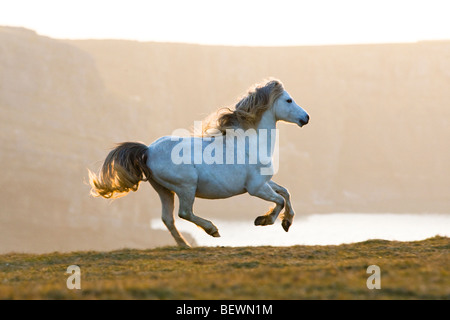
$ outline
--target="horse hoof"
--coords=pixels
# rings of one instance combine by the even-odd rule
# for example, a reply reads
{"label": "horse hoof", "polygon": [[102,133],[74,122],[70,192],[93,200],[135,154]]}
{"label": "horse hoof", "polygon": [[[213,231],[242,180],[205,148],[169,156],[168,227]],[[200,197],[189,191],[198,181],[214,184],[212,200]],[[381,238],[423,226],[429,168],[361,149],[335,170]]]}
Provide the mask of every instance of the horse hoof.
{"label": "horse hoof", "polygon": [[220,235],[218,231],[215,231],[215,232],[211,234],[211,236],[216,237],[220,237]]}
{"label": "horse hoof", "polygon": [[282,220],[282,226],[285,231],[288,232],[289,229],[292,223],[290,221],[286,220]]}
{"label": "horse hoof", "polygon": [[272,225],[274,223],[271,219],[269,215],[265,215],[263,216],[259,216],[255,219],[254,224],[257,226],[261,226]]}
{"label": "horse hoof", "polygon": [[258,216],[255,220],[254,222],[255,226],[263,225],[267,224],[265,222],[265,216]]}
{"label": "horse hoof", "polygon": [[255,222],[255,226],[266,226],[272,223],[269,222],[271,221],[267,221],[267,216],[258,216],[260,217],[256,217]]}

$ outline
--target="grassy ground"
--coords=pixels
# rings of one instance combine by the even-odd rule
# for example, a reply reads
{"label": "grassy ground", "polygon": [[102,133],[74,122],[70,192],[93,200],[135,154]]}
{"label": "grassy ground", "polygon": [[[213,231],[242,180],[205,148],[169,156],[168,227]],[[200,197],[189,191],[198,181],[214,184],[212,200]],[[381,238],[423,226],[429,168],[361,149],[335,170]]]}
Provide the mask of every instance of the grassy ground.
{"label": "grassy ground", "polygon": [[[416,242],[397,242],[374,240],[354,244],[335,246],[247,247],[201,247],[190,249],[167,247],[149,250],[122,250],[110,252],[88,252],[56,253],[39,255],[23,254],[0,255],[0,299],[295,299],[450,299],[450,265],[449,260],[450,238],[436,237]],[[65,282],[70,275],[65,273],[68,265],[78,265],[81,269],[81,290],[68,290]],[[366,272],[369,265],[379,265],[381,272],[381,289],[369,290],[365,283],[369,276]]]}

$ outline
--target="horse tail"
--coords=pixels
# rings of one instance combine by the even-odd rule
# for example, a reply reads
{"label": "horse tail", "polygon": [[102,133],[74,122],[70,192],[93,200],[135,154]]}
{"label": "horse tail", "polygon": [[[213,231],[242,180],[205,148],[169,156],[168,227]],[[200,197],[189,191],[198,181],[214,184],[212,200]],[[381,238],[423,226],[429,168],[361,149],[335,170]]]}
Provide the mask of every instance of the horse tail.
{"label": "horse tail", "polygon": [[141,181],[147,181],[150,177],[150,170],[147,165],[147,153],[148,147],[142,143],[132,142],[125,142],[117,145],[108,155],[105,160],[98,176],[89,170],[89,181],[92,188],[91,195],[98,197],[110,198],[114,199],[126,195],[130,190],[137,191]]}

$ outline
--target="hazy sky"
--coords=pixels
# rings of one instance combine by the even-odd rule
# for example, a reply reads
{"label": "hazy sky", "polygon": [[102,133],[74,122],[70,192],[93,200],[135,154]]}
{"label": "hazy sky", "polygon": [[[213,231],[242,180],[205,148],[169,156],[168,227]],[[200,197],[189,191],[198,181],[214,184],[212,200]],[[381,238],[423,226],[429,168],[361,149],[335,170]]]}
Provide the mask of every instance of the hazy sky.
{"label": "hazy sky", "polygon": [[110,38],[131,39],[145,41],[159,41],[238,45],[303,45],[386,42],[408,42],[422,40],[450,39],[450,0],[444,0],[283,0],[149,0],[0,0],[0,25],[21,26],[35,30],[40,34],[58,38]]}

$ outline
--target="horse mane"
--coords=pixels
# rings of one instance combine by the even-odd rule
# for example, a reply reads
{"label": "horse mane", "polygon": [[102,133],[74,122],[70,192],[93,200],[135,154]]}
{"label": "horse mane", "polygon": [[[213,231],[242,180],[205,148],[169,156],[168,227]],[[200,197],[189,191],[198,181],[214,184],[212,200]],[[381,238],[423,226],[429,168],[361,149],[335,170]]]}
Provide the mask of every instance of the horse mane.
{"label": "horse mane", "polygon": [[284,91],[283,83],[276,79],[272,79],[263,83],[254,85],[249,89],[247,94],[233,107],[235,108],[227,107],[221,108],[206,120],[206,125],[203,125],[203,135],[211,135],[211,132],[226,134],[226,129],[232,129],[241,128],[245,130],[252,128],[255,128],[261,119],[263,113],[271,107],[277,98],[278,99]]}

